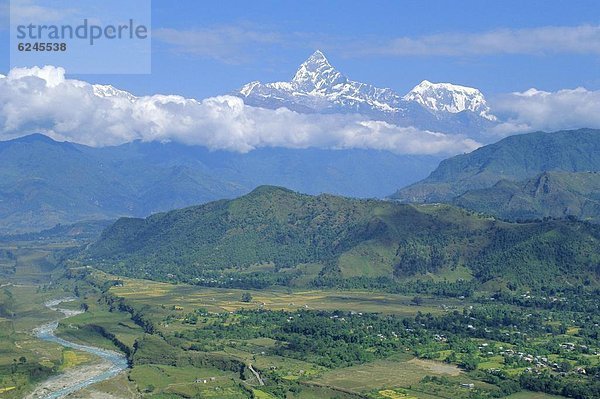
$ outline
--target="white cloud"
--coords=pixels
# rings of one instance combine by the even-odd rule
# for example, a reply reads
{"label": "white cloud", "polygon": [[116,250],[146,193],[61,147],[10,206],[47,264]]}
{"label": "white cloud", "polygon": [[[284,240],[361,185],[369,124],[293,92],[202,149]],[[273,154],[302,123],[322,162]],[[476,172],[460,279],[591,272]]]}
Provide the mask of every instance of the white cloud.
{"label": "white cloud", "polygon": [[[98,146],[124,143],[135,139],[164,141],[169,140],[205,146],[209,148],[245,152],[261,147],[274,146],[293,148],[317,147],[322,148],[364,148],[385,150],[408,154],[451,154],[473,150],[480,144],[466,137],[418,130],[412,127],[400,127],[383,122],[366,120],[358,115],[318,115],[301,114],[284,108],[272,110],[246,106],[241,99],[231,96],[220,96],[199,101],[178,96],[157,95],[138,98],[93,86],[85,82],[65,78],[63,69],[48,66],[43,68],[14,69],[5,77],[0,77],[0,138],[7,139],[35,132],[43,132],[57,139]],[[95,92],[103,91],[111,95],[98,96]]]}
{"label": "white cloud", "polygon": [[350,55],[379,55],[402,56],[412,55],[435,56],[457,56],[519,54],[534,55],[561,54],[600,54],[600,25],[581,25],[579,26],[551,26],[522,29],[500,29],[476,33],[454,32],[448,32],[417,37],[402,37],[374,42],[359,42],[350,47]]}
{"label": "white cloud", "polygon": [[530,89],[524,92],[517,92],[502,96],[493,101],[492,106],[495,112],[503,117],[504,122],[492,129],[492,133],[504,135],[537,130],[552,131],[587,127],[592,128],[600,128],[600,91],[591,91],[581,87],[574,89],[565,89],[553,92],[540,91],[535,89]]}
{"label": "white cloud", "polygon": [[36,77],[44,80],[47,87],[52,88],[57,86],[65,82],[65,70],[60,67],[45,66],[42,68],[38,67],[26,68],[13,68],[9,73],[8,77],[10,81],[17,81],[22,78],[29,77]]}

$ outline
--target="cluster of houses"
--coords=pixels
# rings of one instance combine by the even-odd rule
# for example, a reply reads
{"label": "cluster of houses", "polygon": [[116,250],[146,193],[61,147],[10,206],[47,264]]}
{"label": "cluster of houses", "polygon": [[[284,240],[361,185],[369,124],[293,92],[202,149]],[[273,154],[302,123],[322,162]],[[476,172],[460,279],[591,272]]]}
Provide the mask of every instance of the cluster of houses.
{"label": "cluster of houses", "polygon": [[[544,301],[555,303],[556,302],[567,302],[566,298],[556,297],[553,296],[549,297],[541,296],[540,299]],[[523,294],[522,293],[521,297],[527,299],[536,299],[537,297],[533,295],[532,296],[530,292],[527,292]]]}
{"label": "cluster of houses", "polygon": [[509,349],[499,352],[503,355],[507,357],[516,357],[520,360],[529,363],[533,365],[537,368],[544,368],[548,367],[548,358],[541,356],[537,356],[522,352],[516,352],[512,349]]}
{"label": "cluster of houses", "polygon": [[210,382],[214,382],[216,381],[216,377],[211,377],[208,379],[201,379],[199,378],[194,381],[195,383],[199,383],[206,384]]}
{"label": "cluster of houses", "polygon": [[584,352],[588,352],[589,350],[588,346],[584,345],[578,345],[574,343],[568,342],[560,345],[561,348],[565,350],[570,352],[578,350],[579,351]]}
{"label": "cluster of houses", "polygon": [[435,334],[434,337],[435,340],[439,342],[447,342],[447,337],[444,335],[439,334]]}
{"label": "cluster of houses", "polygon": [[[510,349],[500,352],[505,356],[516,357],[525,362],[532,364],[532,367],[526,367],[525,372],[538,374],[540,373],[540,369],[549,368],[557,372],[565,372],[557,362],[551,362],[547,357],[528,354],[521,352],[516,352]],[[561,345],[562,349],[573,350],[577,345],[570,343],[566,343]],[[579,374],[586,375],[586,370],[582,367],[578,367],[573,370]]]}

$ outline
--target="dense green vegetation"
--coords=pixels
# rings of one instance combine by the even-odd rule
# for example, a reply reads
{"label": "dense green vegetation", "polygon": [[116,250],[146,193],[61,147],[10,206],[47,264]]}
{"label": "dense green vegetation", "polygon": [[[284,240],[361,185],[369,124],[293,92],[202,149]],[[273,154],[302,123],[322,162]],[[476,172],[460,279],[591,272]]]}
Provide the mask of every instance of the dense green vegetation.
{"label": "dense green vegetation", "polygon": [[600,131],[591,129],[578,130],[549,133],[539,132],[508,137],[496,143],[482,147],[468,154],[460,155],[442,161],[437,169],[430,174],[426,179],[397,191],[392,198],[405,202],[448,202],[467,191],[492,187],[501,180],[520,181],[531,178],[541,173],[551,171],[580,172],[600,172],[600,159],[597,155],[600,151]]}
{"label": "dense green vegetation", "polygon": [[[68,277],[90,298],[97,295],[113,318],[126,313],[138,327],[137,338],[128,347],[133,369],[130,376],[146,398],[159,398],[168,393],[176,397],[191,397],[221,390],[232,397],[251,397],[255,389],[275,398],[306,397],[316,387],[329,390],[314,398],[328,398],[343,395],[375,399],[393,397],[471,399],[505,397],[525,389],[583,399],[596,398],[600,387],[597,379],[600,375],[599,314],[594,298],[599,293],[584,289],[556,293],[551,297],[527,294],[487,297],[477,295],[477,301],[462,307],[448,307],[434,314],[420,311],[425,300],[413,299],[414,309],[411,315],[349,311],[328,311],[316,309],[276,310],[250,299],[250,304],[237,295],[238,310],[217,312],[193,305],[189,287],[129,280],[116,280],[88,269],[72,269]],[[597,308],[584,307],[584,311],[576,310],[581,297],[586,304],[588,295]],[[117,336],[126,337],[119,327],[107,325]],[[254,377],[251,368],[260,374],[263,385]],[[365,371],[368,382],[356,382]],[[397,370],[382,379],[377,374],[387,375],[385,369]],[[564,304],[560,312],[552,304]],[[90,314],[88,324],[98,318]],[[86,322],[80,318],[78,331]]]}
{"label": "dense green vegetation", "polygon": [[0,249],[1,253],[19,263],[15,273],[7,273],[0,280],[0,395],[4,398],[23,398],[30,389],[38,383],[65,370],[78,365],[90,363],[92,359],[56,345],[33,339],[30,332],[34,328],[57,317],[44,306],[43,302],[49,298],[67,295],[65,291],[70,289],[69,284],[50,290],[40,286],[26,285],[14,285],[8,281],[16,276],[18,281],[23,282],[23,275],[34,275],[48,281],[49,273],[44,271],[45,265],[40,263],[40,258],[32,257],[29,252],[22,249]]}
{"label": "dense green vegetation", "polygon": [[539,219],[551,217],[558,218],[572,217],[582,220],[588,220],[596,223],[600,222],[600,172],[563,172],[555,171],[543,173],[529,180],[517,182],[502,180],[490,188],[468,191],[454,199],[453,203],[465,208],[492,215],[509,220],[524,220]]}
{"label": "dense green vegetation", "polygon": [[[379,288],[395,291],[411,285],[410,280],[440,276],[456,285],[449,290],[461,295],[474,287],[464,282],[474,278],[477,283],[491,282],[534,288],[551,285],[564,285],[565,280],[575,284],[597,284],[599,272],[600,227],[579,222],[554,220],[516,224],[486,218],[446,205],[415,206],[375,200],[357,200],[324,195],[314,197],[275,187],[264,186],[241,198],[230,201],[221,201],[152,216],[146,219],[121,219],[103,233],[101,238],[81,256],[80,261],[115,274],[163,280],[184,281],[201,285],[258,288],[274,285],[300,285]],[[432,292],[440,287],[433,283],[421,292]]]}
{"label": "dense green vegetation", "polygon": [[[597,157],[568,155],[586,149],[573,141],[563,155],[538,157],[523,167],[523,155],[516,147],[529,151],[541,145],[547,153],[560,146],[570,133],[594,151],[598,131],[583,131],[518,136],[444,163],[434,175],[444,191],[490,183],[499,173],[508,179],[529,178],[542,170],[571,167],[579,172],[547,172],[521,183],[503,181],[490,188],[469,191],[460,197],[480,213],[446,204],[409,205],[388,201],[350,199],[329,195],[311,196],[272,186],[262,186],[246,196],[154,215],[145,219],[121,218],[97,237],[105,222],[79,223],[38,233],[0,237],[0,396],[11,398],[22,397],[41,380],[94,360],[55,345],[41,343],[30,335],[31,328],[55,317],[42,304],[46,300],[72,294],[78,299],[69,305],[86,312],[60,322],[57,333],[65,339],[124,352],[132,368],[123,375],[78,394],[85,398],[126,390],[134,397],[152,398],[367,399],[425,399],[550,398],[554,395],[578,399],[600,398],[600,226],[575,219],[594,217],[597,174],[578,171],[596,168]],[[508,219],[520,208],[518,224],[490,217],[489,213]],[[445,177],[464,176],[455,187],[445,186]],[[60,144],[60,151],[88,151],[84,147]],[[58,145],[33,136],[32,146]],[[477,208],[491,194],[496,200]],[[85,169],[75,181],[89,177]],[[141,157],[151,156],[135,146]]]}
{"label": "dense green vegetation", "polygon": [[[121,393],[125,389],[145,398],[182,398],[189,397],[290,399],[363,398],[462,399],[508,397],[516,392],[530,396],[523,388],[581,399],[597,398],[598,390],[600,320],[599,289],[583,281],[572,288],[549,284],[529,293],[515,286],[505,287],[492,280],[482,285],[477,280],[391,279],[377,277],[344,279],[342,288],[301,291],[291,288],[260,290],[233,290],[137,280],[108,275],[89,268],[50,268],[46,263],[65,256],[61,245],[20,242],[18,248],[7,242],[1,252],[4,260],[16,262],[19,282],[29,275],[47,276],[38,286],[7,286],[0,289],[3,329],[0,337],[2,380],[3,397],[18,398],[42,379],[93,360],[70,351],[34,340],[26,331],[55,316],[41,305],[45,300],[75,294],[79,299],[68,306],[87,311],[62,322],[57,332],[66,339],[125,352],[132,366],[125,376],[93,388],[91,392]],[[407,295],[350,290],[377,284],[379,291],[412,292]],[[447,212],[465,212],[447,207]],[[335,276],[328,281],[335,286]]]}
{"label": "dense green vegetation", "polygon": [[262,184],[277,184],[310,193],[328,192],[363,197],[385,196],[399,184],[409,184],[429,173],[439,162],[439,157],[400,155],[385,151],[263,148],[244,154],[226,151],[210,151],[206,148],[175,143],[143,142],[138,141],[113,147],[96,148],[65,142],[56,142],[42,135],[32,135],[0,143],[0,235],[34,231],[50,228],[60,223],[69,224],[87,220],[115,219],[121,216],[146,216],[152,213],[241,195]]}
{"label": "dense green vegetation", "polygon": [[[29,290],[17,289],[8,286],[0,289],[0,393],[5,397],[13,398],[22,397],[25,391],[34,384],[56,373],[61,365],[63,360],[58,352],[52,353],[48,346],[40,345],[38,350],[34,351],[32,345],[19,344],[28,338],[24,331],[20,331],[19,322],[15,328],[15,316],[24,308],[23,299],[18,296],[30,296],[34,293]],[[48,355],[48,360],[44,362],[42,354]]]}

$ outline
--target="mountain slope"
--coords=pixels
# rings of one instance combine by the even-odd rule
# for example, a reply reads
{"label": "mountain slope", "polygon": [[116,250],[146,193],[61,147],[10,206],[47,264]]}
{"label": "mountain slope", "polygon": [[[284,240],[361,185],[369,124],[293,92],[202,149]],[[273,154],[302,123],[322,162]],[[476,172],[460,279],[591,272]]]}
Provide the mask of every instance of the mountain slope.
{"label": "mountain slope", "polygon": [[439,158],[428,156],[406,156],[372,150],[336,150],[265,148],[242,154],[223,151],[210,151],[205,148],[174,143],[136,142],[114,147],[94,148],[76,144],[56,142],[42,135],[34,135],[0,143],[0,234],[18,233],[49,228],[59,223],[67,224],[85,220],[115,219],[121,216],[146,216],[155,212],[241,195],[260,185],[271,184],[283,185],[308,193],[326,192],[359,197],[378,197],[392,191],[397,182],[411,183],[425,176],[439,162]]}
{"label": "mountain slope", "polygon": [[490,110],[482,93],[477,89],[445,83],[433,83],[425,80],[401,98],[406,101],[414,101],[432,110],[440,112],[459,113],[459,112],[468,111],[475,113],[482,117],[491,121],[495,121],[496,117],[492,115]]}
{"label": "mountain slope", "polygon": [[543,173],[531,179],[519,182],[501,181],[489,188],[477,190],[470,190],[454,199],[453,203],[459,206],[511,220],[539,219],[546,217],[560,218],[570,216],[583,220],[600,222],[600,172],[564,172],[554,171]]}
{"label": "mountain slope", "polygon": [[331,111],[360,112],[377,111],[383,113],[392,113],[397,110],[397,106],[401,100],[399,96],[390,89],[377,88],[371,85],[349,80],[332,66],[322,52],[316,50],[299,68],[290,82],[279,82],[263,84],[259,82],[251,82],[240,89],[239,93],[249,105],[264,106],[268,108],[277,108],[282,105],[300,111],[326,112]]}
{"label": "mountain slope", "polygon": [[[280,283],[292,283],[293,279],[373,277],[400,279],[408,276],[423,275],[465,267],[482,283],[493,279],[531,286],[567,280],[574,282],[582,278],[598,279],[600,255],[596,249],[600,242],[600,227],[567,221],[521,224],[511,224],[478,217],[458,208],[445,205],[412,206],[386,201],[348,199],[328,195],[310,196],[275,187],[265,186],[235,200],[221,201],[155,215],[145,219],[121,219],[103,233],[99,241],[90,247],[83,258],[86,264],[92,264],[112,273],[160,279],[172,278],[216,284],[230,284],[247,279]],[[317,270],[307,271],[307,265],[317,265]]]}
{"label": "mountain slope", "polygon": [[469,190],[489,188],[501,180],[518,181],[531,178],[545,171],[560,171],[575,172],[600,171],[600,130],[581,129],[570,131],[562,131],[551,133],[539,132],[508,137],[496,143],[482,147],[468,154],[456,156],[443,161],[426,179],[397,191],[391,198],[405,202],[447,202]]}
{"label": "mountain slope", "polygon": [[96,160],[92,159],[75,145],[68,143],[57,143],[42,135],[33,135],[0,144],[0,216],[2,232],[19,232],[24,225],[33,228],[51,227],[58,223],[89,219],[104,219],[113,218],[126,214],[122,209],[128,206],[127,198],[130,191],[117,177],[113,170],[106,168]]}
{"label": "mountain slope", "polygon": [[357,113],[372,119],[382,120],[402,126],[414,126],[419,128],[449,133],[465,133],[476,135],[493,125],[496,119],[491,112],[482,93],[477,89],[445,83],[435,84],[424,81],[403,97],[389,88],[379,88],[369,84],[351,80],[332,66],[321,51],[315,51],[298,69],[291,81],[287,82],[262,83],[257,81],[249,83],[233,94],[242,98],[247,105],[274,109],[285,107],[298,112],[307,113]]}

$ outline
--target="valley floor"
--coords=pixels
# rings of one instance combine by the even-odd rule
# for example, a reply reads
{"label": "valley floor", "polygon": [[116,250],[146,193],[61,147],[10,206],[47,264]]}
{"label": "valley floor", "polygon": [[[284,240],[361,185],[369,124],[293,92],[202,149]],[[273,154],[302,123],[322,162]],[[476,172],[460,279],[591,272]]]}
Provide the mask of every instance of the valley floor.
{"label": "valley floor", "polygon": [[[82,379],[89,372],[97,372],[103,365],[84,353],[35,339],[31,334],[34,327],[56,316],[42,305],[48,300],[76,294],[78,300],[64,305],[87,312],[62,320],[56,334],[69,340],[125,353],[133,367],[112,379],[96,384],[68,396],[79,399],[190,398],[327,399],[483,399],[501,397],[512,399],[555,399],[559,396],[523,390],[546,384],[549,377],[566,395],[571,387],[595,389],[593,378],[582,371],[596,372],[600,366],[600,343],[594,338],[600,317],[592,294],[557,294],[560,310],[532,295],[491,300],[483,292],[466,299],[381,293],[357,290],[330,290],[275,288],[260,290],[222,289],[121,278],[87,268],[60,269],[48,266],[50,249],[31,250],[20,249],[22,269],[15,273],[4,271],[14,281],[0,288],[3,330],[0,336],[0,389],[4,398],[34,398],[46,389],[57,389],[67,380]],[[594,398],[585,392],[579,397]]]}

